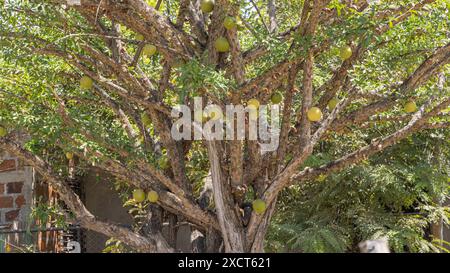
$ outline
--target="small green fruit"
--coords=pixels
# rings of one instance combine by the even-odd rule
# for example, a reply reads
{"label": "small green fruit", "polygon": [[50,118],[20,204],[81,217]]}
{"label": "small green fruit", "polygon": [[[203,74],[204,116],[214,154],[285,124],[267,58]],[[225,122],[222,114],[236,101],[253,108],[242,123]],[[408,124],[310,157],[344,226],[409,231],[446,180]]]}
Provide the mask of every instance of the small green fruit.
{"label": "small green fruit", "polygon": [[93,86],[93,81],[90,77],[86,76],[83,76],[80,80],[80,88],[83,89],[87,90],[92,88]]}
{"label": "small green fruit", "polygon": [[158,193],[157,192],[152,190],[152,191],[149,192],[147,196],[148,201],[152,203],[156,203],[158,201],[159,197]]}
{"label": "small green fruit", "polygon": [[135,39],[138,41],[144,41],[145,39],[145,37],[141,34],[137,34]]}
{"label": "small green fruit", "polygon": [[230,45],[228,41],[225,37],[219,37],[215,42],[215,47],[218,52],[223,52],[221,53],[228,52],[230,49]]}
{"label": "small green fruit", "polygon": [[146,195],[144,191],[140,189],[135,189],[133,192],[133,198],[136,202],[140,203],[144,201],[145,201],[146,197]]}
{"label": "small green fruit", "polygon": [[156,54],[157,50],[156,46],[155,46],[151,44],[146,44],[143,48],[142,53],[143,55],[148,56],[154,56],[152,55]]}
{"label": "small green fruit", "polygon": [[8,133],[6,128],[5,128],[1,126],[0,127],[0,137],[5,137],[7,134]]}
{"label": "small green fruit", "polygon": [[315,107],[313,107],[307,111],[307,116],[309,120],[309,121],[314,122],[320,121],[322,118],[322,112],[319,108]]}
{"label": "small green fruit", "polygon": [[266,208],[266,204],[263,200],[259,199],[257,199],[252,202],[252,204],[253,210],[258,214],[263,214],[265,212]]}
{"label": "small green fruit", "polygon": [[336,107],[339,102],[340,101],[336,98],[331,99],[328,103],[328,107],[329,111],[333,111]]}
{"label": "small green fruit", "polygon": [[74,156],[73,153],[69,152],[65,152],[67,153],[65,155],[68,160],[72,160]]}
{"label": "small green fruit", "polygon": [[277,92],[273,94],[272,94],[271,98],[271,102],[274,104],[278,104],[282,102],[283,98],[282,94],[278,92]]}
{"label": "small green fruit", "polygon": [[417,106],[415,102],[413,101],[409,101],[409,102],[405,104],[404,109],[405,112],[408,113],[413,113],[417,111]]}
{"label": "small green fruit", "polygon": [[235,28],[236,28],[237,25],[236,20],[234,17],[226,17],[223,24],[224,26],[227,30],[231,30]]}
{"label": "small green fruit", "polygon": [[340,50],[340,58],[344,61],[348,59],[352,56],[353,52],[352,54],[352,48],[349,46],[343,46]]}
{"label": "small green fruit", "polygon": [[202,0],[200,6],[201,9],[203,13],[209,13],[213,11],[215,3],[214,0]]}

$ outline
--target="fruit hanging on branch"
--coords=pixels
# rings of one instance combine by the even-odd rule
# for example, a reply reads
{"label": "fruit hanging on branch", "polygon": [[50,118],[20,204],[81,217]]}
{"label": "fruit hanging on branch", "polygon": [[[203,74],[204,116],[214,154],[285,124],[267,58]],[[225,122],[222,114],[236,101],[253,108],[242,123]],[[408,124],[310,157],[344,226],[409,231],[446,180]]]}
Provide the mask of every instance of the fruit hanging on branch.
{"label": "fruit hanging on branch", "polygon": [[256,99],[250,99],[249,101],[248,99],[247,106],[248,106],[252,108],[258,109],[260,106],[260,102]]}
{"label": "fruit hanging on branch", "polygon": [[135,38],[137,41],[141,41],[140,42],[145,40],[145,37],[141,34],[137,34]]}
{"label": "fruit hanging on branch", "polygon": [[215,47],[218,52],[224,53],[229,51],[230,49],[230,45],[228,41],[225,37],[219,37],[215,42]]}
{"label": "fruit hanging on branch", "polygon": [[309,109],[307,113],[308,120],[312,122],[317,122],[321,120],[322,118],[322,111],[317,107],[313,107]]}
{"label": "fruit hanging on branch", "polygon": [[346,45],[347,46],[343,46],[340,50],[340,57],[342,61],[344,61],[348,59],[352,56],[353,52],[352,54],[352,48],[350,46]]}
{"label": "fruit hanging on branch", "polygon": [[266,209],[266,203],[261,199],[257,199],[252,202],[252,207],[255,213],[260,215],[264,213]]}
{"label": "fruit hanging on branch", "polygon": [[272,94],[271,98],[271,102],[274,104],[280,104],[282,102],[283,98],[282,94],[279,92],[275,92],[277,93]]}
{"label": "fruit hanging on branch", "polygon": [[214,8],[215,2],[214,0],[202,0],[200,6],[201,9],[203,13],[208,13],[212,12]]}
{"label": "fruit hanging on branch", "polygon": [[159,194],[155,191],[151,190],[153,191],[148,192],[147,198],[149,202],[154,203],[156,203],[157,202],[159,198]]}
{"label": "fruit hanging on branch", "polygon": [[80,80],[80,88],[86,90],[88,90],[92,88],[93,86],[93,81],[90,77],[86,76],[83,76]]}
{"label": "fruit hanging on branch", "polygon": [[74,154],[70,152],[66,152],[65,155],[68,160],[72,160],[74,156]]}
{"label": "fruit hanging on branch", "polygon": [[144,191],[140,189],[135,189],[133,192],[133,200],[134,198],[135,202],[140,203],[144,201],[145,201],[146,197],[146,195]]}
{"label": "fruit hanging on branch", "polygon": [[0,126],[0,137],[5,137],[6,136],[8,132],[7,133],[7,129],[2,126]]}
{"label": "fruit hanging on branch", "polygon": [[404,111],[407,113],[413,113],[417,111],[417,106],[415,102],[414,101],[410,101],[406,103],[404,107]]}
{"label": "fruit hanging on branch", "polygon": [[155,46],[151,44],[147,44],[143,47],[142,52],[142,54],[149,57],[154,55],[155,53],[156,55],[157,50],[156,46]]}
{"label": "fruit hanging on branch", "polygon": [[227,30],[231,30],[235,28],[236,28],[237,25],[236,20],[234,17],[226,17],[223,24],[224,26]]}
{"label": "fruit hanging on branch", "polygon": [[339,99],[335,98],[331,99],[328,103],[328,108],[330,112],[334,110],[339,102]]}

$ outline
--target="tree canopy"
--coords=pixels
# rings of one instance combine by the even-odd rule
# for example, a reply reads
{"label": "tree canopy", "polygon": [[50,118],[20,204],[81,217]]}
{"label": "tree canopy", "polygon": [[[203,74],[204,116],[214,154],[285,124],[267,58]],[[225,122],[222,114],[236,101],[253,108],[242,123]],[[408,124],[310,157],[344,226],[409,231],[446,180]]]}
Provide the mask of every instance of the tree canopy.
{"label": "tree canopy", "polygon": [[[36,169],[47,183],[54,188],[82,226],[115,238],[137,251],[160,252],[177,251],[170,239],[162,235],[159,215],[163,214],[179,222],[188,222],[206,238],[206,252],[262,252],[267,237],[266,251],[283,251],[286,244],[292,249],[302,251],[348,251],[358,242],[380,233],[389,235],[395,251],[433,251],[433,246],[416,238],[423,237],[423,227],[446,215],[440,206],[448,187],[450,103],[447,79],[450,69],[450,2],[446,0],[397,1],[305,0],[179,0],[101,0],[66,1],[0,0],[0,127],[0,147],[21,158]],[[171,133],[175,118],[171,115],[172,107],[182,104],[194,109],[194,97],[201,97],[204,105],[215,104],[225,113],[225,105],[280,105],[279,144],[274,151],[261,152],[262,139],[198,140],[175,140]],[[140,213],[148,216],[132,230],[93,216],[66,182],[69,171],[67,160],[75,160],[79,172],[93,165],[114,176],[116,189],[124,195],[128,205],[139,208]],[[396,217],[396,212],[427,213],[426,218]],[[198,126],[216,120],[210,115],[192,122]],[[246,132],[253,117],[250,112],[244,123]],[[141,229],[146,220],[153,223],[149,229]],[[27,138],[19,140],[17,132],[26,132]],[[143,200],[150,191],[153,198]]]}

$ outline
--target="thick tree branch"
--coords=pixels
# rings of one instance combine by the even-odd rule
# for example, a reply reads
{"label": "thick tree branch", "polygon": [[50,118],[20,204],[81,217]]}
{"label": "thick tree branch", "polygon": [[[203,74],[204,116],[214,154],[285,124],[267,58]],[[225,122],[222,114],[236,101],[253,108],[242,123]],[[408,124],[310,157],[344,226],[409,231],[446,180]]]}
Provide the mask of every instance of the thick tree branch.
{"label": "thick tree branch", "polygon": [[34,167],[53,188],[64,202],[75,215],[80,224],[84,227],[120,240],[132,247],[138,250],[146,252],[173,252],[173,249],[169,247],[167,243],[160,233],[151,235],[147,238],[133,232],[127,229],[111,223],[97,220],[86,208],[79,198],[61,177],[53,172],[50,166],[40,158],[23,149],[10,138],[1,138],[0,143],[1,147],[22,159],[28,164]]}

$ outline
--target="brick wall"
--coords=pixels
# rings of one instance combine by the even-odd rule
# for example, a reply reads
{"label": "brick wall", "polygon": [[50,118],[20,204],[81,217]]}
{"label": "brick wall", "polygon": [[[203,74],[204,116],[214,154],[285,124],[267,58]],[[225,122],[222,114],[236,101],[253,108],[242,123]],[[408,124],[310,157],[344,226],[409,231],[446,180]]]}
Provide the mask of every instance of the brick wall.
{"label": "brick wall", "polygon": [[31,208],[33,181],[33,170],[30,166],[25,166],[21,161],[5,152],[0,152],[0,225],[7,225],[11,224],[15,221],[22,222],[27,222]]}

